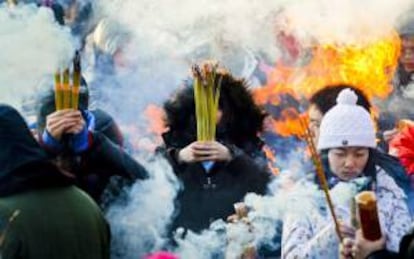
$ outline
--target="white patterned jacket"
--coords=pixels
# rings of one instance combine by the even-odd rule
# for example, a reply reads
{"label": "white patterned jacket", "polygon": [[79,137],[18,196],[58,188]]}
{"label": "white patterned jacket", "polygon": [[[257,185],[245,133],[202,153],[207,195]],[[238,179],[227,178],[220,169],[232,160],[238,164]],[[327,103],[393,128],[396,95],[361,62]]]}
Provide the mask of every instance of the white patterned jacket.
{"label": "white patterned jacket", "polygon": [[[300,259],[308,258],[319,259],[333,259],[339,257],[339,241],[336,235],[333,225],[333,221],[329,213],[322,213],[320,209],[315,206],[314,210],[304,215],[288,214],[283,222],[282,245],[282,258],[285,259],[295,258]],[[398,251],[400,239],[408,231],[411,224],[411,218],[406,203],[406,196],[403,191],[399,188],[391,177],[383,170],[380,169],[377,172],[377,183],[374,189],[377,199],[378,212],[382,231],[386,238],[386,243],[387,249],[394,251]],[[344,216],[344,211],[350,211],[350,209],[336,211],[342,219],[349,217],[349,215]]]}

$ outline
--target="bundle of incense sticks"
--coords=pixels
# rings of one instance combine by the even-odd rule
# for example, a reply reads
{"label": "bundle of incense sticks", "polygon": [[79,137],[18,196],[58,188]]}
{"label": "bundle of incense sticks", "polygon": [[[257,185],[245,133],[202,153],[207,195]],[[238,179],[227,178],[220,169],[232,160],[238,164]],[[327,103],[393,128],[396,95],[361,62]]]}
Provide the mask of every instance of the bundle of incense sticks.
{"label": "bundle of incense sticks", "polygon": [[305,121],[301,118],[299,118],[300,122],[303,132],[303,136],[308,145],[311,156],[312,161],[315,167],[316,172],[326,199],[328,204],[329,210],[334,222],[335,228],[336,233],[341,243],[343,239],[339,226],[339,222],[335,212],[331,197],[329,192],[329,188],[324,171],[321,159],[314,144],[311,131]]}
{"label": "bundle of incense sticks", "polygon": [[192,69],[194,80],[193,84],[194,92],[196,114],[197,126],[197,140],[202,141],[210,141],[215,140],[217,115],[221,83],[223,74],[217,72],[218,64],[213,62],[206,62],[200,68],[198,65],[194,65]]}
{"label": "bundle of incense sticks", "polygon": [[80,54],[77,50],[73,62],[73,69],[72,86],[70,83],[70,68],[65,68],[62,74],[59,70],[55,73],[54,79],[55,78],[54,82],[55,98],[55,106],[56,110],[69,109],[78,109],[79,105],[79,96],[81,76],[81,71]]}

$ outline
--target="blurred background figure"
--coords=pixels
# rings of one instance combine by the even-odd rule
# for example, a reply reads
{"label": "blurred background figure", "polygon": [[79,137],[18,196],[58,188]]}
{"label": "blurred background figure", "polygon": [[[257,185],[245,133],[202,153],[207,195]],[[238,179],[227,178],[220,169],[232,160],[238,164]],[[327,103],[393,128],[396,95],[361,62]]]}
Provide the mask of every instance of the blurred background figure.
{"label": "blurred background figure", "polygon": [[122,77],[123,73],[127,73],[134,69],[129,67],[133,62],[128,61],[126,50],[131,42],[131,36],[127,30],[118,22],[107,18],[102,18],[97,24],[93,31],[87,36],[84,50],[85,76],[89,84],[91,100],[91,107],[107,108],[110,97],[114,98],[115,94],[120,92],[115,90],[121,88],[119,79]]}
{"label": "blurred background figure", "polygon": [[379,119],[379,132],[382,133],[381,137],[384,141],[385,145],[381,146],[388,152],[388,143],[398,132],[397,125],[400,120],[405,119],[414,120],[414,112],[411,107],[414,101],[414,19],[412,16],[412,9],[402,19],[400,27],[398,29],[401,40],[401,52],[399,60],[399,65],[393,81],[394,90],[391,96],[389,96],[385,102],[379,102],[379,107],[381,111]]}

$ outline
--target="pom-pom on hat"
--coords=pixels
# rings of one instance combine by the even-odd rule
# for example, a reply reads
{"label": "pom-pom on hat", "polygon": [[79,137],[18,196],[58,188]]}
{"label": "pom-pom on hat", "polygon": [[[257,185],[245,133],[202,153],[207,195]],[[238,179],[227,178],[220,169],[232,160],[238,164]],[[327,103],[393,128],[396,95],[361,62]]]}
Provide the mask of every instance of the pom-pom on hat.
{"label": "pom-pom on hat", "polygon": [[318,150],[345,147],[363,147],[376,148],[376,140],[374,124],[369,113],[361,106],[357,105],[358,98],[354,91],[348,88],[340,92],[336,100],[337,104],[328,111],[323,117],[320,128],[320,133],[317,146]]}

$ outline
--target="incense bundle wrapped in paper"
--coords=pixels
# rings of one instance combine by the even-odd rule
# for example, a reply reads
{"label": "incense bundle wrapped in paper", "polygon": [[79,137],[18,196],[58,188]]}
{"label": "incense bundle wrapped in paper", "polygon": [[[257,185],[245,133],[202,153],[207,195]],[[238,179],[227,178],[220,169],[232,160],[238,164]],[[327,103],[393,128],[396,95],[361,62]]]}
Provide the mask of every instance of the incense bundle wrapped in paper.
{"label": "incense bundle wrapped in paper", "polygon": [[55,106],[56,110],[60,110],[63,109],[63,91],[61,79],[61,74],[59,70],[55,73],[54,79],[54,83],[55,99]]}
{"label": "incense bundle wrapped in paper", "polygon": [[81,81],[81,70],[80,55],[78,51],[76,51],[75,57],[73,61],[73,77],[72,96],[71,98],[72,104],[71,108],[76,109],[78,109],[79,103],[80,79]]}
{"label": "incense bundle wrapped in paper", "polygon": [[221,73],[217,73],[218,63],[210,62],[204,64],[201,68],[195,64],[192,69],[194,80],[194,84],[193,82],[197,125],[197,140],[202,141],[211,141],[215,139],[218,104],[220,96],[220,89],[222,77]]}
{"label": "incense bundle wrapped in paper", "polygon": [[375,193],[371,191],[364,191],[357,195],[355,198],[357,204],[359,223],[361,227],[363,236],[368,240],[373,241],[377,240],[381,238],[381,230],[378,215]]}
{"label": "incense bundle wrapped in paper", "polygon": [[63,75],[63,81],[62,85],[63,95],[63,109],[67,109],[71,108],[71,90],[70,83],[69,79],[70,75],[69,69],[68,68],[64,70]]}

